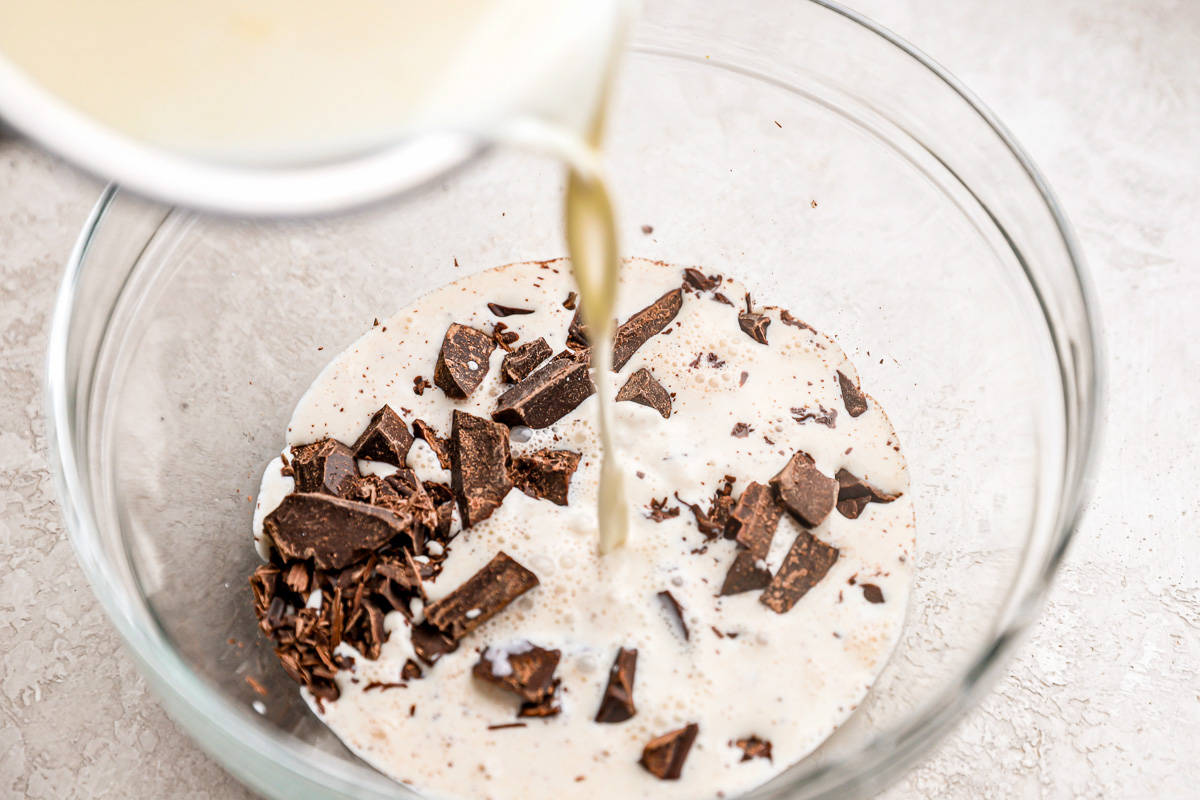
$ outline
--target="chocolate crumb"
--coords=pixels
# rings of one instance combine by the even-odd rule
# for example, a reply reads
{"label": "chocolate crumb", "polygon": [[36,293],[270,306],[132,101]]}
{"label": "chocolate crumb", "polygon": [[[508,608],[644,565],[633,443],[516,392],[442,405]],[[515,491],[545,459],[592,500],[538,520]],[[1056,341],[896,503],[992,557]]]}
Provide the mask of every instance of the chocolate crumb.
{"label": "chocolate crumb", "polygon": [[407,681],[421,679],[423,676],[423,671],[419,664],[411,659],[407,659],[401,671],[401,676],[402,680]]}
{"label": "chocolate crumb", "polygon": [[722,279],[720,275],[705,276],[704,273],[697,269],[689,267],[684,269],[684,273],[683,282],[686,287],[699,291],[710,291],[716,288],[721,283]]}
{"label": "chocolate crumb", "polygon": [[666,519],[678,517],[681,511],[678,506],[667,508],[668,498],[664,497],[661,501],[652,498],[649,505],[650,512],[646,517],[657,523]]}
{"label": "chocolate crumb", "polygon": [[252,690],[259,695],[264,697],[268,695],[268,691],[264,686],[251,676],[247,675],[244,678],[245,682],[249,685]]}
{"label": "chocolate crumb", "polygon": [[595,719],[599,723],[619,723],[631,718],[637,713],[633,698],[633,691],[638,650],[621,648],[616,656],[609,674],[609,679]]}
{"label": "chocolate crumb", "polygon": [[864,395],[858,385],[846,376],[840,369],[837,373],[842,395],[843,402],[847,412],[852,417],[857,417],[866,412],[868,406]]}
{"label": "chocolate crumb", "polygon": [[496,316],[501,317],[506,317],[512,315],[526,315],[534,313],[534,309],[529,309],[502,305],[490,301],[487,305],[488,309]]}
{"label": "chocolate crumb", "polygon": [[680,632],[685,640],[690,640],[689,631],[683,616],[683,611],[681,606],[669,590],[664,590],[657,593],[658,598],[663,607],[668,613],[678,624]]}
{"label": "chocolate crumb", "polygon": [[561,305],[568,310],[575,310],[576,306],[577,292],[571,291]]}
{"label": "chocolate crumb", "polygon": [[658,412],[664,419],[670,418],[672,403],[669,393],[654,377],[650,370],[643,367],[634,372],[618,392],[615,398],[617,402],[632,401],[651,408]]}
{"label": "chocolate crumb", "polygon": [[434,372],[434,383],[450,397],[460,399],[468,397],[482,382],[488,371],[491,355],[496,345],[491,336],[479,330],[453,322],[445,333]]}
{"label": "chocolate crumb", "polygon": [[641,230],[643,234],[648,235],[652,233],[654,229],[651,225],[642,225]]}
{"label": "chocolate crumb", "polygon": [[407,684],[400,682],[383,682],[373,681],[366,684],[363,689],[364,693],[369,691],[376,690],[385,691],[394,688],[407,688]]}
{"label": "chocolate crumb", "polygon": [[663,780],[676,780],[681,776],[684,763],[698,733],[698,724],[692,723],[682,728],[657,737],[646,745],[639,763],[648,771],[656,777]]}
{"label": "chocolate crumb", "polygon": [[769,761],[773,761],[772,754],[772,746],[770,742],[762,739],[757,736],[750,736],[750,737],[737,740],[734,744],[743,751],[743,755],[740,761],[743,762],[751,760],[755,758],[764,758]]}
{"label": "chocolate crumb", "polygon": [[690,368],[695,369],[699,367],[701,363],[703,357],[703,353],[698,353],[693,361],[689,365]]}
{"label": "chocolate crumb", "polygon": [[731,432],[731,436],[738,438],[745,438],[754,430],[751,426],[743,422],[736,423]]}
{"label": "chocolate crumb", "polygon": [[427,379],[419,375],[413,378],[413,391],[415,395],[422,396],[427,388],[431,388],[434,384],[430,383]]}
{"label": "chocolate crumb", "polygon": [[885,602],[884,596],[881,589],[878,585],[869,583],[863,583],[861,587],[864,597],[869,603],[878,604]]}

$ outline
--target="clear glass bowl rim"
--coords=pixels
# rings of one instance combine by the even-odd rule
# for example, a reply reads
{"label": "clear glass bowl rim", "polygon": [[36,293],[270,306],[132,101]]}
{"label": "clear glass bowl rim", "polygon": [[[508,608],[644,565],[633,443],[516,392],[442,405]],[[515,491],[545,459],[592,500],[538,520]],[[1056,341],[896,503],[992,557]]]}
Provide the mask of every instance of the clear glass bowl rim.
{"label": "clear glass bowl rim", "polygon": [[[807,0],[853,22],[897,48],[949,87],[1001,140],[1032,181],[1058,229],[1083,304],[1083,348],[1067,353],[1057,339],[1053,344],[1066,392],[1065,426],[1066,452],[1061,498],[1055,513],[1054,534],[1038,572],[1009,607],[1016,610],[965,671],[892,734],[878,736],[851,761],[832,761],[802,775],[808,797],[839,798],[878,790],[930,749],[989,689],[1041,610],[1054,577],[1081,518],[1096,461],[1103,383],[1099,334],[1092,294],[1080,248],[1062,209],[1036,166],[995,115],[951,74],[931,58],[884,27],[829,0]],[[305,786],[347,796],[375,797],[340,771],[326,753],[285,748],[255,725],[247,725],[247,712],[214,692],[179,656],[159,630],[140,626],[121,598],[107,588],[114,582],[109,565],[97,548],[98,526],[81,474],[86,468],[74,446],[87,409],[78,409],[69,393],[68,353],[79,278],[90,243],[120,189],[110,184],[96,203],[70,255],[54,306],[46,366],[49,454],[67,530],[80,563],[104,609],[170,712],[194,739],[245,782],[258,789],[268,790],[255,776],[229,762],[234,749],[250,752],[299,779]]]}

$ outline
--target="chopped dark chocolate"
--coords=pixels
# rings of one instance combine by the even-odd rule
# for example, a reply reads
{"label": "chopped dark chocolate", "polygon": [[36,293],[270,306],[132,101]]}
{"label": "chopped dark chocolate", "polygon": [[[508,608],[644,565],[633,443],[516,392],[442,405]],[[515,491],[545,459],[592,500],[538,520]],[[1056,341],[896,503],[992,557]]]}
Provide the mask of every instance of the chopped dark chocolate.
{"label": "chopped dark chocolate", "polygon": [[506,324],[502,322],[498,322],[493,326],[492,335],[493,341],[503,350],[507,353],[512,352],[512,344],[519,340],[520,336],[516,331],[508,330]]}
{"label": "chopped dark chocolate", "polygon": [[652,499],[649,505],[650,513],[646,517],[655,522],[661,522],[666,519],[678,517],[680,513],[680,508],[676,506],[667,509],[668,498],[663,496],[662,500]]}
{"label": "chopped dark chocolate", "polygon": [[768,344],[767,335],[767,329],[772,321],[766,314],[747,311],[740,311],[738,315],[739,328],[759,344]]}
{"label": "chopped dark chocolate", "polygon": [[526,702],[521,704],[517,716],[521,718],[544,718],[558,715],[561,711],[561,705],[559,701],[557,691],[560,681],[555,679],[552,692],[542,700],[537,702]]}
{"label": "chopped dark chocolate", "polygon": [[769,761],[773,761],[772,754],[772,745],[769,741],[763,740],[758,735],[736,740],[735,745],[743,751],[741,762],[749,761],[755,758],[764,758]]}
{"label": "chopped dark chocolate", "polygon": [[582,310],[577,308],[568,327],[566,342],[567,347],[576,350],[582,350],[586,349],[590,346],[589,341],[588,329],[582,318]]}
{"label": "chopped dark chocolate", "polygon": [[334,439],[326,438],[311,444],[292,447],[292,465],[295,482],[295,491],[301,493],[312,493],[319,492],[339,496],[350,490],[359,474],[353,452],[344,444]]}
{"label": "chopped dark chocolate", "polygon": [[736,305],[727,296],[720,292],[714,292],[711,299],[716,302],[726,305],[732,306]]}
{"label": "chopped dark chocolate", "polygon": [[786,613],[815,585],[822,579],[837,560],[839,553],[838,549],[824,543],[814,537],[808,531],[801,531],[792,545],[776,575],[760,596],[760,602],[778,613]]}
{"label": "chopped dark chocolate", "polygon": [[264,520],[263,529],[285,560],[300,560],[312,558],[318,569],[341,569],[400,536],[410,544],[412,540],[412,519],[369,504],[318,493],[294,493],[287,496]]}
{"label": "chopped dark chocolate", "polygon": [[657,598],[668,615],[673,620],[673,624],[677,624],[679,632],[685,640],[689,640],[690,636],[687,625],[684,619],[682,607],[674,597],[671,592],[666,589],[657,593]]}
{"label": "chopped dark chocolate", "polygon": [[502,361],[500,371],[502,380],[508,383],[517,383],[529,376],[539,365],[552,355],[552,350],[543,337],[536,340],[525,343],[512,352],[505,355]]}
{"label": "chopped dark chocolate", "polygon": [[527,724],[522,722],[516,722],[512,723],[508,723],[488,725],[486,729],[492,731],[527,727]]}
{"label": "chopped dark chocolate", "polygon": [[783,510],[770,487],[756,482],[751,482],[744,489],[736,505],[730,513],[726,528],[726,533],[733,533],[738,543],[757,559],[766,559]]}
{"label": "chopped dark chocolate", "polygon": [[739,550],[728,571],[720,591],[720,596],[731,595],[765,588],[771,581],[772,577],[763,560],[744,549]]}
{"label": "chopped dark chocolate", "polygon": [[783,324],[816,333],[816,330],[806,323],[796,318],[786,309],[780,309],[780,319]]}
{"label": "chopped dark chocolate", "polygon": [[423,671],[420,665],[412,659],[407,659],[401,671],[401,679],[405,681],[417,680],[423,678]]}
{"label": "chopped dark chocolate", "polygon": [[457,641],[428,623],[423,623],[412,626],[411,640],[414,652],[425,664],[433,665],[441,656],[455,651],[458,646]]}
{"label": "chopped dark chocolate", "polygon": [[352,448],[356,458],[383,462],[399,467],[405,466],[405,459],[414,439],[407,426],[389,405],[385,404],[372,417],[369,423]]}
{"label": "chopped dark chocolate", "polygon": [[490,301],[487,305],[488,309],[496,316],[501,317],[506,317],[512,315],[525,315],[534,313],[534,309],[528,309],[502,305]]}
{"label": "chopped dark chocolate", "polygon": [[473,668],[473,677],[493,684],[514,693],[526,703],[540,703],[554,692],[554,673],[562,655],[558,649],[550,650],[526,643],[527,647],[508,650],[492,648],[486,648]]}
{"label": "chopped dark chocolate", "polygon": [[710,291],[716,288],[720,284],[722,279],[720,275],[705,276],[704,273],[697,269],[688,267],[684,269],[684,275],[683,279],[684,285],[698,291]]}
{"label": "chopped dark chocolate", "polygon": [[490,357],[496,346],[492,337],[482,331],[453,322],[444,336],[434,374],[434,383],[450,397],[459,399],[467,397],[480,385],[488,371]]}
{"label": "chopped dark chocolate", "polygon": [[731,432],[731,436],[738,438],[745,438],[754,430],[751,426],[743,422],[736,423]]}
{"label": "chopped dark chocolate", "polygon": [[501,551],[486,565],[444,598],[426,607],[425,616],[428,622],[456,642],[505,608],[515,599],[539,584],[536,575]]}
{"label": "chopped dark chocolate", "polygon": [[771,481],[784,505],[798,521],[809,527],[815,527],[821,523],[835,506],[838,492],[838,482],[820,472],[811,457],[802,451],[796,451],[787,464]]}
{"label": "chopped dark chocolate", "polygon": [[869,502],[886,503],[892,502],[902,495],[885,493],[843,468],[838,470],[835,476],[839,486],[836,508],[845,518],[854,519],[858,518]]}
{"label": "chopped dark chocolate", "polygon": [[575,353],[568,352],[560,354],[498,397],[496,410],[492,418],[511,427],[519,425],[537,429],[545,428],[567,415],[596,390],[589,373],[588,350]]}
{"label": "chopped dark chocolate", "polygon": [[579,453],[566,450],[543,449],[513,458],[512,479],[516,487],[529,496],[539,499],[546,499],[560,506],[567,506],[571,478],[578,466],[581,457]]}
{"label": "chopped dark chocolate", "polygon": [[451,468],[451,458],[447,441],[436,433],[432,426],[420,419],[415,419],[412,424],[412,428],[415,438],[423,439],[434,453],[441,467],[446,470]]}
{"label": "chopped dark chocolate", "polygon": [[509,473],[510,464],[509,433],[504,425],[481,418],[456,409],[453,413],[450,446],[452,488],[457,498],[463,527],[470,527],[487,518],[499,507],[513,486]]}
{"label": "chopped dark chocolate", "polygon": [[413,380],[413,390],[414,394],[421,396],[427,388],[429,388],[434,385],[423,376],[417,375]]}
{"label": "chopped dark chocolate", "polygon": [[451,487],[443,483],[427,481],[422,484],[434,504],[436,523],[435,532],[436,538],[443,542],[448,540],[452,524],[453,511],[456,504],[455,496]]}
{"label": "chopped dark chocolate", "polygon": [[597,723],[620,723],[633,717],[637,713],[633,698],[633,692],[638,651],[634,649],[620,648],[611,668],[607,685],[595,718]]}
{"label": "chopped dark chocolate", "polygon": [[618,392],[616,396],[616,402],[632,401],[654,409],[665,419],[670,417],[672,406],[672,401],[669,393],[654,377],[650,370],[643,367],[634,372]]}
{"label": "chopped dark chocolate", "polygon": [[571,291],[565,299],[562,304],[563,307],[568,310],[574,310],[576,307],[577,292]]}
{"label": "chopped dark chocolate", "polygon": [[685,761],[698,733],[698,724],[692,723],[683,728],[667,733],[652,740],[645,747],[639,763],[648,771],[656,777],[663,780],[677,780],[681,775]]}
{"label": "chopped dark chocolate", "polygon": [[809,407],[794,407],[790,409],[792,415],[796,422],[803,424],[810,420],[832,429],[836,426],[837,410],[827,408],[819,403],[816,410]]}
{"label": "chopped dark chocolate", "polygon": [[864,597],[869,603],[876,604],[884,603],[885,599],[882,590],[878,585],[869,583],[862,583],[861,587]]}
{"label": "chopped dark chocolate", "polygon": [[653,336],[659,333],[676,317],[682,306],[682,290],[676,289],[661,296],[650,305],[634,314],[624,323],[617,328],[613,346],[612,367],[613,372],[619,372],[639,348]]}
{"label": "chopped dark chocolate", "polygon": [[840,370],[837,373],[844,405],[847,412],[851,417],[857,417],[866,412],[868,407],[866,399],[859,386]]}

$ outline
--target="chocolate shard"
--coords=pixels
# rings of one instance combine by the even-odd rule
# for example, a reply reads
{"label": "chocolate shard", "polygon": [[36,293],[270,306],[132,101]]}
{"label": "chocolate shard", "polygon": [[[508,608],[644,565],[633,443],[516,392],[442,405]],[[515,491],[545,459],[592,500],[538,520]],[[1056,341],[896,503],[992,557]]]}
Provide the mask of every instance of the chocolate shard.
{"label": "chocolate shard", "polygon": [[777,492],[781,502],[794,517],[807,527],[816,527],[825,519],[835,506],[838,492],[838,482],[820,472],[811,457],[802,451],[796,451],[787,464],[771,481]]}
{"label": "chocolate shard", "polygon": [[414,439],[407,426],[389,405],[385,404],[372,417],[369,423],[352,448],[356,458],[378,461],[401,467],[405,466],[405,459]]}
{"label": "chocolate shard", "polygon": [[450,486],[440,482],[427,481],[422,484],[434,504],[436,524],[434,530],[436,538],[444,542],[448,539],[452,525],[453,512],[456,502],[454,493]]}
{"label": "chocolate shard", "polygon": [[542,449],[529,454],[515,457],[513,461],[512,478],[516,487],[529,496],[539,499],[546,499],[560,506],[567,505],[571,478],[577,468],[582,454],[566,450]]}
{"label": "chocolate shard", "polygon": [[401,680],[406,681],[421,679],[423,676],[423,671],[420,665],[411,659],[407,659],[401,671]]}
{"label": "chocolate shard", "polygon": [[762,559],[743,549],[739,550],[727,573],[719,594],[723,596],[763,589],[772,581],[772,575]]}
{"label": "chocolate shard", "polygon": [[411,636],[413,649],[417,656],[428,665],[432,665],[444,655],[455,651],[458,646],[457,641],[428,623],[413,626]]}
{"label": "chocolate shard", "polygon": [[490,301],[487,305],[488,309],[496,316],[501,317],[506,317],[512,315],[525,315],[534,313],[534,309],[529,309],[502,305]]}
{"label": "chocolate shard", "polygon": [[545,428],[567,415],[596,390],[589,373],[588,350],[575,353],[567,352],[560,354],[498,397],[497,410],[492,415],[493,419],[512,427],[520,425],[536,429]]}
{"label": "chocolate shard", "polygon": [[[568,328],[566,340],[566,346],[573,350],[583,350],[590,347],[588,329],[583,321],[581,309],[576,309]],[[575,306],[571,306],[568,308],[575,308]]]}
{"label": "chocolate shard", "polygon": [[861,586],[864,597],[869,603],[876,604],[884,603],[885,599],[882,590],[878,585],[864,582]]}
{"label": "chocolate shard", "polygon": [[866,399],[859,386],[840,370],[837,373],[844,405],[847,412],[851,417],[857,417],[866,412],[868,407]]}
{"label": "chocolate shard", "polygon": [[463,526],[470,527],[487,518],[500,506],[513,485],[509,474],[510,458],[508,429],[502,425],[455,409],[453,413],[450,445],[452,489],[457,497]]}
{"label": "chocolate shard", "polygon": [[811,326],[795,317],[786,309],[780,309],[780,319],[783,324],[816,333],[817,331]]}
{"label": "chocolate shard", "polygon": [[552,350],[543,337],[533,341],[527,342],[503,357],[500,370],[502,379],[508,383],[518,383],[527,377],[543,362],[552,355]]}
{"label": "chocolate shard", "polygon": [[451,468],[451,460],[449,448],[445,438],[439,436],[429,424],[420,419],[415,419],[412,424],[413,432],[416,438],[423,439],[434,453],[441,467],[446,470]]}
{"label": "chocolate shard", "polygon": [[618,392],[616,396],[616,402],[629,401],[638,403],[656,410],[664,419],[669,418],[672,410],[672,401],[669,393],[654,377],[648,368],[642,368],[634,372]]}
{"label": "chocolate shard", "polygon": [[310,493],[321,492],[332,495],[340,496],[350,490],[359,474],[353,452],[344,444],[334,439],[326,438],[311,444],[292,447],[292,466],[295,482],[295,491],[299,493]]}
{"label": "chocolate shard", "polygon": [[318,493],[294,493],[285,497],[281,504],[264,519],[263,527],[284,560],[300,560],[311,558],[318,569],[341,569],[399,537],[412,546],[411,518],[369,504]]}
{"label": "chocolate shard", "polygon": [[767,335],[767,329],[772,320],[765,314],[748,311],[740,311],[738,317],[739,328],[751,338],[757,342],[764,345],[768,344]]}
{"label": "chocolate shard", "polygon": [[808,531],[801,531],[794,542],[775,576],[760,596],[760,602],[777,613],[786,613],[815,585],[822,579],[837,560],[839,553],[838,549],[824,543],[814,537]]}
{"label": "chocolate shard", "polygon": [[514,693],[526,703],[540,703],[555,692],[554,674],[562,653],[558,650],[550,650],[525,642],[510,648],[486,648],[473,668],[473,675],[478,679],[491,683]]}
{"label": "chocolate shard", "polygon": [[444,598],[426,607],[425,616],[428,622],[456,642],[505,608],[518,597],[539,584],[534,574],[503,552],[499,552],[491,561]]}
{"label": "chocolate shard", "polygon": [[633,698],[633,691],[638,651],[634,649],[621,648],[618,653],[611,668],[607,685],[595,718],[597,723],[620,723],[633,717],[637,713]]}
{"label": "chocolate shard", "polygon": [[839,486],[836,506],[840,514],[850,519],[855,519],[860,516],[868,502],[889,503],[900,497],[900,493],[892,494],[883,492],[843,468],[838,470],[835,476]]}
{"label": "chocolate shard", "polygon": [[684,269],[683,284],[698,291],[710,291],[716,288],[720,285],[722,279],[720,275],[705,276],[704,273],[697,269],[688,267]]}
{"label": "chocolate shard", "polygon": [[421,577],[420,570],[410,551],[404,551],[401,557],[389,556],[381,558],[375,566],[375,572],[393,581],[406,592],[415,594],[423,600],[427,597]]}
{"label": "chocolate shard", "polygon": [[755,758],[764,758],[769,761],[773,761],[772,754],[772,744],[768,741],[762,739],[756,735],[736,740],[735,745],[743,751],[743,755],[740,761],[743,762],[751,760]]}
{"label": "chocolate shard", "polygon": [[677,626],[680,633],[685,640],[690,640],[690,636],[687,625],[684,619],[682,607],[669,590],[664,590],[657,593],[657,597],[665,610],[671,619],[673,624]]}
{"label": "chocolate shard", "polygon": [[561,712],[561,705],[558,698],[557,690],[560,684],[560,680],[554,679],[552,692],[543,699],[536,702],[525,702],[521,704],[517,716],[521,718],[541,718],[555,716]]}
{"label": "chocolate shard", "polygon": [[648,771],[656,777],[663,780],[677,780],[681,775],[685,761],[698,733],[698,724],[692,723],[682,728],[655,738],[646,745],[639,763]]}
{"label": "chocolate shard", "polygon": [[453,322],[444,336],[434,374],[434,383],[450,397],[459,399],[467,397],[480,385],[488,371],[490,357],[496,346],[492,336],[479,330]]}
{"label": "chocolate shard", "polygon": [[776,531],[783,510],[770,487],[756,482],[752,482],[747,485],[730,514],[726,526],[726,533],[733,533],[735,540],[757,559],[765,559]]}
{"label": "chocolate shard", "polygon": [[577,292],[571,291],[562,303],[563,308],[570,310],[574,310],[576,307]]}
{"label": "chocolate shard", "polygon": [[682,289],[675,289],[661,296],[650,305],[634,314],[624,323],[617,328],[613,346],[612,371],[619,372],[640,347],[653,336],[661,332],[677,316],[682,306]]}

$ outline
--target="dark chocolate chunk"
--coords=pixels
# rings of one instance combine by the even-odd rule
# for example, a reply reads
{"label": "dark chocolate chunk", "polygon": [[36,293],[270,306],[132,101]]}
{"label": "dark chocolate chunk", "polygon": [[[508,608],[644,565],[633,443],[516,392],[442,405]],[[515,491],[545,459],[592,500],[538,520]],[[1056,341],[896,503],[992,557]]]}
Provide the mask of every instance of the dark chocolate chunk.
{"label": "dark chocolate chunk", "polygon": [[670,518],[678,517],[681,512],[678,506],[667,508],[668,498],[664,497],[662,500],[652,499],[649,505],[650,513],[646,517],[655,522],[660,522]]}
{"label": "dark chocolate chunk", "polygon": [[421,577],[420,569],[411,552],[404,551],[401,556],[386,556],[381,558],[375,566],[375,572],[393,581],[404,591],[418,596],[423,600],[427,598]]}
{"label": "dark chocolate chunk", "polygon": [[608,682],[595,719],[599,723],[619,723],[631,718],[637,713],[633,698],[633,691],[638,651],[634,649],[621,648],[618,653],[611,668]]}
{"label": "dark chocolate chunk", "polygon": [[576,309],[568,328],[566,343],[567,347],[576,350],[581,350],[586,349],[590,346],[589,341],[588,329],[583,321],[581,309]]}
{"label": "dark chocolate chunk", "polygon": [[612,371],[619,372],[640,347],[653,336],[662,331],[678,314],[682,306],[682,290],[676,289],[661,296],[650,305],[634,314],[624,323],[617,328],[613,346]]}
{"label": "dark chocolate chunk", "polygon": [[411,544],[412,519],[369,504],[318,493],[294,493],[285,497],[281,504],[264,519],[263,528],[285,560],[313,559],[318,569],[340,569],[385,545],[397,537],[403,537],[406,543]]}
{"label": "dark chocolate chunk", "polygon": [[739,549],[737,554],[727,573],[719,595],[731,595],[765,588],[771,581],[772,577],[761,558],[757,557],[747,550]]}
{"label": "dark chocolate chunk", "polygon": [[851,417],[857,417],[866,412],[868,406],[864,395],[858,385],[840,370],[837,373],[844,405],[847,412]]}
{"label": "dark chocolate chunk", "polygon": [[423,439],[434,453],[442,469],[450,469],[452,464],[447,441],[436,433],[432,426],[419,418],[412,422],[412,427],[415,438]]}
{"label": "dark chocolate chunk", "polygon": [[572,411],[596,390],[589,373],[588,350],[577,353],[564,353],[557,356],[501,395],[492,418],[511,427],[519,425],[537,429],[548,427]]}
{"label": "dark chocolate chunk", "polygon": [[513,459],[512,478],[516,487],[529,496],[539,499],[546,499],[561,506],[567,505],[571,478],[578,466],[581,457],[580,453],[564,450],[542,449],[526,455],[517,456]]}
{"label": "dark chocolate chunk", "polygon": [[647,224],[641,226],[641,230],[643,234],[648,235],[654,232],[653,226]]}
{"label": "dark chocolate chunk", "polygon": [[425,608],[425,619],[456,642],[505,608],[515,599],[538,584],[537,576],[501,551],[486,565],[448,595]]}
{"label": "dark chocolate chunk", "polygon": [[490,302],[487,305],[488,309],[495,315],[499,317],[506,317],[512,315],[525,315],[534,313],[534,309],[529,309],[507,306]]}
{"label": "dark chocolate chunk", "polygon": [[482,331],[453,322],[444,336],[434,374],[434,383],[452,398],[464,398],[470,395],[482,382],[489,368],[489,359],[496,346],[492,337]]}
{"label": "dark chocolate chunk", "polygon": [[804,526],[813,527],[819,525],[834,508],[838,492],[838,482],[817,470],[812,457],[802,451],[796,451],[785,467],[771,481],[784,505]]}
{"label": "dark chocolate chunk", "polygon": [[748,761],[757,758],[764,758],[769,761],[773,761],[772,754],[772,744],[768,741],[762,739],[757,736],[750,736],[750,737],[736,740],[735,745],[743,751],[742,762]]}
{"label": "dark chocolate chunk", "polygon": [[770,487],[756,482],[751,482],[744,489],[736,505],[730,513],[726,528],[727,534],[732,532],[738,543],[757,559],[766,559],[783,510]]}
{"label": "dark chocolate chunk", "polygon": [[500,370],[502,380],[508,383],[517,383],[527,377],[543,362],[552,355],[552,350],[543,337],[534,341],[526,343],[504,356]]}
{"label": "dark chocolate chunk", "polygon": [[639,763],[648,771],[656,777],[663,780],[676,780],[681,776],[684,763],[698,733],[698,724],[692,723],[683,728],[665,734],[654,739],[646,745]]}
{"label": "dark chocolate chunk", "polygon": [[673,620],[673,624],[677,624],[682,637],[686,640],[690,639],[688,628],[684,619],[682,607],[674,597],[671,592],[666,589],[657,593],[657,596],[662,606],[667,612],[669,617]]}
{"label": "dark chocolate chunk", "polygon": [[825,408],[822,404],[818,404],[816,410],[809,407],[794,407],[790,409],[792,416],[798,423],[803,424],[810,420],[832,429],[836,426],[837,410]]}
{"label": "dark chocolate chunk", "polygon": [[822,579],[837,560],[839,553],[838,549],[821,542],[806,531],[801,531],[794,542],[775,576],[760,596],[760,601],[777,613],[786,613],[815,585]]}
{"label": "dark chocolate chunk", "polygon": [[872,604],[879,604],[885,602],[884,596],[881,589],[878,585],[869,583],[862,583],[861,587],[865,599]]}
{"label": "dark chocolate chunk", "polygon": [[743,422],[737,422],[731,432],[731,436],[738,438],[745,438],[754,430],[751,426]]}
{"label": "dark chocolate chunk", "polygon": [[353,452],[344,443],[327,438],[311,444],[292,447],[292,466],[295,482],[295,491],[301,493],[321,492],[339,496],[350,490],[359,474]]}
{"label": "dark chocolate chunk", "polygon": [[463,527],[469,527],[489,517],[501,504],[513,485],[509,474],[510,458],[508,429],[502,425],[456,409],[453,413],[450,445],[452,489],[457,497]]}
{"label": "dark chocolate chunk", "polygon": [[550,650],[529,644],[527,649],[518,649],[515,653],[487,648],[473,668],[473,675],[477,678],[511,691],[527,703],[540,703],[554,692],[554,673],[560,660],[561,652],[557,650]]}
{"label": "dark chocolate chunk", "polygon": [[886,503],[892,502],[902,495],[885,493],[842,468],[838,470],[835,476],[839,486],[836,507],[841,514],[850,519],[858,518],[869,502]]}
{"label": "dark chocolate chunk", "polygon": [[389,405],[385,404],[372,417],[369,423],[352,448],[356,458],[378,461],[401,467],[405,466],[405,459],[414,439],[407,426]]}
{"label": "dark chocolate chunk", "polygon": [[738,315],[738,321],[740,329],[757,342],[764,345],[768,344],[767,335],[767,329],[772,321],[766,314],[747,311],[740,311]]}
{"label": "dark chocolate chunk", "polygon": [[412,627],[411,639],[414,652],[421,660],[430,665],[434,664],[441,656],[455,651],[458,647],[456,640],[426,622]]}
{"label": "dark chocolate chunk", "polygon": [[638,403],[656,410],[665,419],[670,417],[672,406],[672,401],[669,393],[653,376],[649,369],[643,367],[634,372],[618,392],[616,396],[616,402],[629,401]]}
{"label": "dark chocolate chunk", "polygon": [[691,267],[683,269],[684,275],[683,279],[684,285],[698,291],[710,291],[716,288],[722,280],[720,275],[705,276],[700,270]]}

